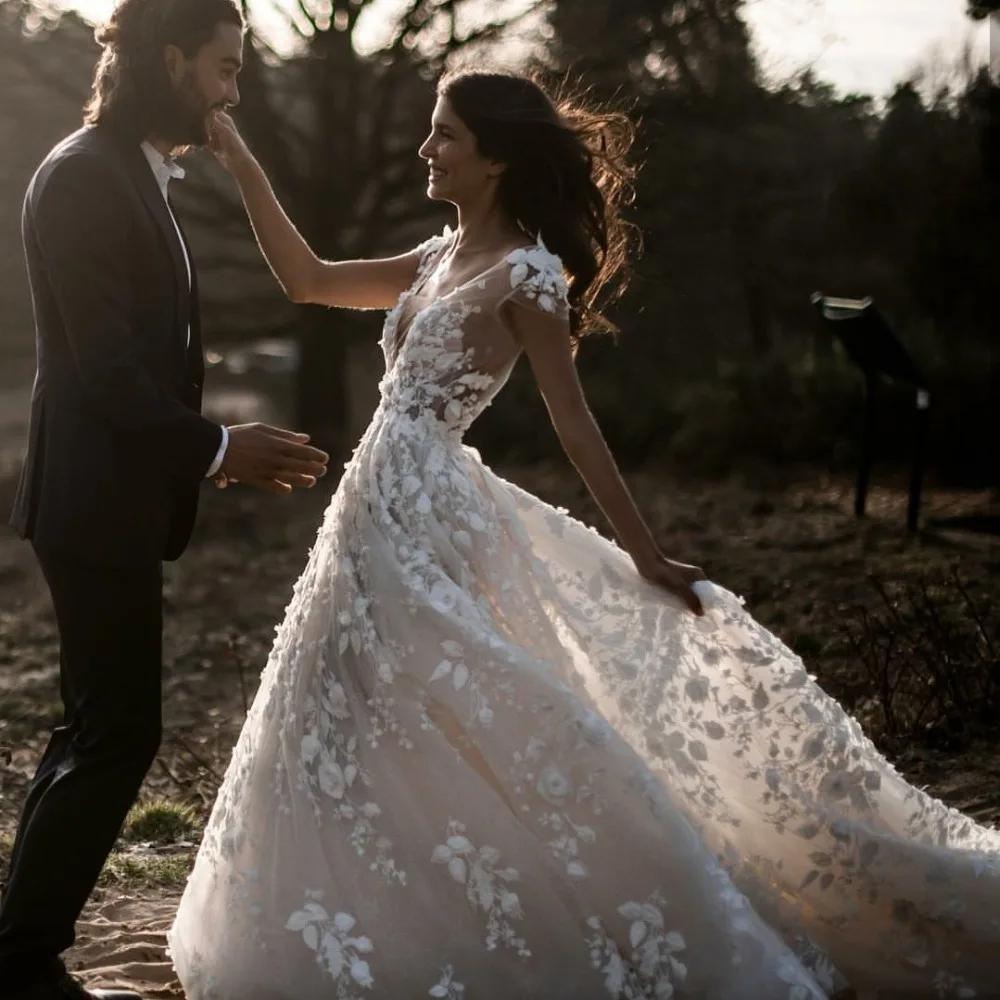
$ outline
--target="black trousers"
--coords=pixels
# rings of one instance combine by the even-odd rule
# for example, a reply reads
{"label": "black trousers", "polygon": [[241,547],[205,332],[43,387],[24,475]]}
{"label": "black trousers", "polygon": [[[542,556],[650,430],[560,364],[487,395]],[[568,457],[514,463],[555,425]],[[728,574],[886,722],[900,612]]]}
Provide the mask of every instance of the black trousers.
{"label": "black trousers", "polygon": [[60,973],[59,955],[75,942],[75,925],[159,747],[161,738],[162,620],[162,563],[109,568],[35,549],[54,604],[61,644],[61,691],[65,712],[63,724],[54,731],[29,790],[13,849],[7,887],[0,904],[0,991]]}

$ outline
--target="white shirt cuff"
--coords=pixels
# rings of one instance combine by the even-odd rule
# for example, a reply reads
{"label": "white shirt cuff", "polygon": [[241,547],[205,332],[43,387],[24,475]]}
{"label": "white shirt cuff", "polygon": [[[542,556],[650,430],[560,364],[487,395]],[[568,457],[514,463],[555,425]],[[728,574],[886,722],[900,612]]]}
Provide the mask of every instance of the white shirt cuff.
{"label": "white shirt cuff", "polygon": [[224,426],[221,427],[222,434],[222,438],[220,446],[214,460],[206,473],[206,478],[212,477],[217,473],[223,462],[227,451],[229,440],[228,428]]}

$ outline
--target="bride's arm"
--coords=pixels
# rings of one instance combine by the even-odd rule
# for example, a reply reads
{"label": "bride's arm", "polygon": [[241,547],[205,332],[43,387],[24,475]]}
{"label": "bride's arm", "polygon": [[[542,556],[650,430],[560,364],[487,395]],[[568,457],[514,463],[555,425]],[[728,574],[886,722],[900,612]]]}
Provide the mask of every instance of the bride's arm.
{"label": "bride's arm", "polygon": [[505,306],[505,318],[524,350],[563,448],[612,526],[622,547],[629,553],[641,576],[675,593],[696,613],[702,614],[701,602],[690,585],[705,576],[699,568],[668,559],[660,550],[650,530],[638,510],[585,398],[575,365],[567,324],[564,320],[514,304]]}
{"label": "bride's arm", "polygon": [[283,210],[263,169],[246,146],[229,116],[220,113],[214,120],[210,145],[216,156],[237,182],[257,240],[267,262],[289,299],[296,302],[351,308],[389,309],[414,280],[419,261],[415,251],[391,258],[331,262],[319,259]]}

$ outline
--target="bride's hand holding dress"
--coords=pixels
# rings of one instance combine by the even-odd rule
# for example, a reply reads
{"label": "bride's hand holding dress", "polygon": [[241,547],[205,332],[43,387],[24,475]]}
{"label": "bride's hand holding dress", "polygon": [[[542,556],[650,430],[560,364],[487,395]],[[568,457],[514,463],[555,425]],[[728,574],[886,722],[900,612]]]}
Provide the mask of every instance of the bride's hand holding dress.
{"label": "bride's hand holding dress", "polygon": [[530,308],[508,301],[503,307],[504,319],[530,363],[534,377],[562,446],[611,524],[624,550],[630,554],[640,576],[677,596],[696,614],[703,614],[702,604],[692,585],[706,576],[700,568],[667,558],[661,551],[623,482],[616,463],[587,404],[576,368],[572,344],[564,319],[552,312]]}

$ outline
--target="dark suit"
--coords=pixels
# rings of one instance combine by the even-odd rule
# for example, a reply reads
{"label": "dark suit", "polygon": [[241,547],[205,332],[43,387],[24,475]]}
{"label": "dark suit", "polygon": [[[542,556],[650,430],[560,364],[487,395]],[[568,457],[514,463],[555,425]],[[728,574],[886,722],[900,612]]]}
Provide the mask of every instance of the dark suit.
{"label": "dark suit", "polygon": [[23,234],[37,328],[38,369],[32,400],[28,450],[12,516],[12,527],[41,546],[73,553],[103,563],[131,562],[137,558],[174,559],[183,551],[193,526],[199,486],[220,445],[221,430],[199,415],[204,371],[196,294],[189,294],[186,266],[174,227],[149,164],[138,144],[120,142],[98,127],[78,132],[52,150],[32,180],[24,205]]}
{"label": "dark suit", "polygon": [[219,449],[223,431],[199,415],[204,371],[195,279],[190,282],[181,244],[154,174],[139,144],[122,140],[102,126],[77,132],[53,149],[33,177],[24,203],[23,236],[36,322],[37,372],[32,399],[28,447],[10,523],[33,544],[50,589],[60,631],[64,725],[55,731],[27,797],[0,911],[0,985],[33,978],[58,968],[57,955],[72,944],[74,924],[159,746],[161,727],[161,648],[162,560],[178,558],[190,539],[200,486]]}

